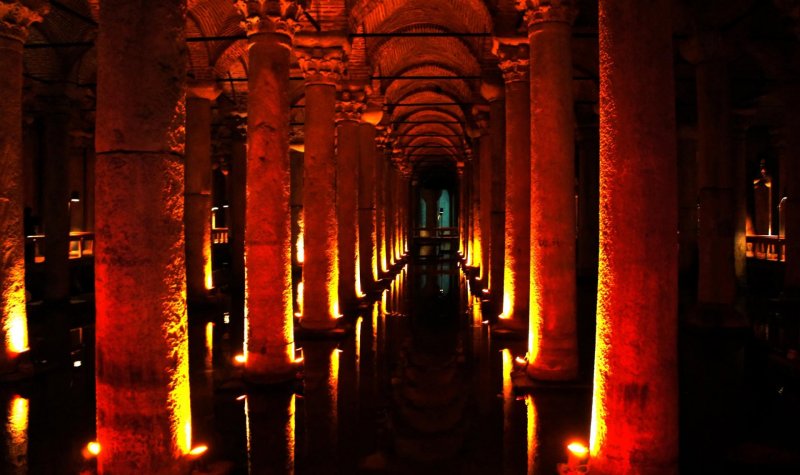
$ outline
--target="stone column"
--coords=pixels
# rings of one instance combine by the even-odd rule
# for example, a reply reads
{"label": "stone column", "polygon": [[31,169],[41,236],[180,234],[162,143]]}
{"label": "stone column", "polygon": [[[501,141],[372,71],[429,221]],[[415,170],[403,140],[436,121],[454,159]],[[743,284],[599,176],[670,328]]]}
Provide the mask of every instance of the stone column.
{"label": "stone column", "polygon": [[[246,198],[247,168],[247,113],[239,113],[231,116],[227,119],[231,135],[231,146],[230,197],[230,211],[229,240],[231,252],[231,280],[232,294],[243,296],[245,284],[245,272],[244,267]],[[244,334],[237,334],[236,338],[241,338]]]}
{"label": "stone column", "polygon": [[[69,240],[70,222],[69,158],[70,142],[69,132],[70,124],[70,101],[63,95],[46,97],[45,114],[43,181],[43,228],[45,236],[45,300],[52,304],[63,305],[68,303],[70,290]],[[69,332],[64,324],[60,331]]]}
{"label": "stone column", "polygon": [[213,286],[211,259],[211,103],[215,100],[221,91],[214,83],[196,83],[187,88],[186,115],[186,149],[184,215],[186,249],[187,297],[190,302],[201,302]]}
{"label": "stone column", "polygon": [[376,190],[378,186],[377,181],[376,164],[379,154],[376,145],[376,131],[374,123],[362,122],[359,127],[359,191],[358,195],[359,239],[359,269],[361,282],[364,291],[372,292],[378,279],[379,271],[376,208]]}
{"label": "stone column", "polygon": [[566,380],[576,377],[578,368],[576,328],[576,284],[574,188],[574,125],[572,89],[571,26],[575,13],[572,0],[544,1],[535,0],[527,2],[529,6],[526,16],[529,34],[531,66],[530,87],[531,121],[531,253],[529,365],[528,372],[534,378],[553,380]]}
{"label": "stone column", "polygon": [[98,473],[137,473],[168,474],[188,472],[183,456],[191,450],[191,424],[183,217],[186,48],[184,34],[186,19],[186,0],[131,2],[123,0],[102,0],[97,43],[96,186],[96,243],[95,247],[97,440],[103,448],[98,457]]}
{"label": "stone column", "polygon": [[491,189],[490,194],[491,210],[490,217],[491,243],[490,278],[492,297],[492,315],[498,315],[502,313],[504,286],[505,261],[504,257],[505,245],[505,151],[506,137],[504,87],[500,84],[488,86],[486,82],[482,88],[482,93],[489,102],[490,110],[490,134],[492,146]]}
{"label": "stone column", "polygon": [[384,277],[388,270],[388,261],[386,241],[386,209],[385,192],[387,181],[386,167],[387,169],[386,159],[387,137],[384,130],[379,138],[378,142],[379,150],[376,157],[375,164],[376,168],[375,172],[376,180],[376,253],[379,277]]}
{"label": "stone column", "polygon": [[597,125],[587,125],[579,128],[577,140],[579,171],[578,246],[577,258],[578,260],[577,269],[581,277],[593,281],[598,270],[599,196],[599,137]]}
{"label": "stone column", "polygon": [[350,313],[357,311],[359,298],[363,296],[359,268],[359,235],[358,231],[359,179],[360,148],[359,139],[359,123],[365,106],[363,91],[355,91],[344,90],[336,104],[337,140],[336,175],[336,198],[338,229],[339,300],[342,311]]}
{"label": "stone column", "polygon": [[746,113],[739,113],[734,119],[734,142],[733,146],[734,166],[734,195],[735,199],[734,226],[734,262],[737,284],[740,289],[745,289],[747,282],[746,272],[747,268],[746,244],[747,224],[747,187],[748,179],[746,167],[748,150],[747,135],[752,118]]}
{"label": "stone column", "polygon": [[[274,12],[269,1],[238,1],[236,7],[244,19],[248,38],[249,78],[248,85],[246,197],[245,214],[245,309],[244,332],[245,377],[251,381],[267,383],[295,378],[291,255],[289,126],[290,106],[288,94],[291,54],[296,16],[281,16]],[[299,9],[292,14],[300,15]]]}
{"label": "stone column", "polygon": [[485,270],[482,266],[483,261],[482,250],[482,237],[480,187],[481,176],[480,161],[480,150],[471,157],[470,179],[471,217],[470,223],[471,241],[471,263],[474,268],[478,270],[476,276],[479,280],[483,279]]}
{"label": "stone column", "polygon": [[491,123],[492,117],[489,110],[479,113],[477,120],[481,130],[480,145],[478,150],[480,174],[477,191],[480,196],[480,208],[481,218],[480,222],[481,234],[481,280],[484,289],[489,290],[489,296],[494,297],[494,283],[492,279],[492,267],[494,263],[492,258],[492,163],[495,159],[492,147],[493,141]]}
{"label": "stone column", "polygon": [[384,181],[385,187],[385,235],[384,233],[387,252],[387,261],[390,271],[396,262],[395,245],[395,239],[394,228],[396,223],[395,218],[395,201],[396,175],[396,170],[392,162],[390,161],[386,164]]}
{"label": "stone column", "polygon": [[338,249],[338,224],[336,208],[335,104],[336,100],[336,86],[343,72],[343,52],[341,48],[317,48],[303,49],[297,57],[305,78],[305,129],[304,184],[303,196],[304,208],[304,234],[305,260],[303,272],[304,295],[302,327],[314,330],[333,330],[340,315],[338,292],[339,286]]}
{"label": "stone column", "polygon": [[600,168],[600,263],[592,418],[590,444],[590,469],[592,474],[644,473],[652,475],[678,474],[677,309],[677,188],[675,116],[672,33],[670,1],[601,0],[599,12],[600,76],[600,127],[601,145]]}
{"label": "stone column", "polygon": [[682,52],[696,66],[697,118],[697,184],[700,192],[697,199],[698,213],[698,318],[703,320],[711,316],[728,317],[732,314],[737,288],[734,255],[735,245],[734,228],[735,218],[734,175],[731,140],[733,132],[731,124],[730,93],[727,65],[721,51],[722,45],[718,34],[699,34],[683,45]]}
{"label": "stone column", "polygon": [[0,373],[14,371],[18,355],[28,349],[28,335],[26,311],[23,212],[22,107],[23,63],[23,45],[27,38],[31,24],[40,21],[46,12],[45,8],[28,7],[34,2],[13,1],[0,4],[0,90],[0,168],[0,256],[0,337],[3,343],[3,349],[0,353]]}
{"label": "stone column", "polygon": [[780,160],[783,164],[782,169],[783,173],[780,177],[785,194],[781,195],[787,198],[785,206],[785,261],[784,292],[785,296],[795,299],[800,298],[800,154],[800,118],[796,115],[800,105],[800,94],[795,83],[794,87],[787,86],[780,96],[784,105],[784,119],[782,135],[785,141],[781,151]]}
{"label": "stone column", "polygon": [[498,44],[496,51],[505,82],[506,111],[505,230],[503,306],[501,315],[500,326],[522,331],[527,327],[530,289],[530,184],[531,180],[530,158],[530,76],[529,48],[524,39]]}
{"label": "stone column", "polygon": [[245,276],[245,226],[246,204],[247,148],[247,112],[235,112],[226,118],[226,124],[230,134],[229,209],[230,213],[229,230],[230,264],[231,322],[228,333],[233,336],[233,349],[238,353],[243,350],[244,340]]}

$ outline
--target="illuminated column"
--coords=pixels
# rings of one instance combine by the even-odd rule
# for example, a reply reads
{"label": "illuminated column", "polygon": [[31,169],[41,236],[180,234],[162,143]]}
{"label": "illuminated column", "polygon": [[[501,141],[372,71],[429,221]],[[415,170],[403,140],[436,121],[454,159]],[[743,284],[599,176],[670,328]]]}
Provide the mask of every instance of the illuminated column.
{"label": "illuminated column", "polygon": [[747,282],[746,273],[746,260],[747,198],[747,174],[746,167],[748,150],[747,139],[747,133],[751,122],[749,114],[738,114],[734,119],[734,142],[733,146],[734,166],[734,194],[735,198],[734,243],[734,260],[737,283],[740,288],[744,288]]}
{"label": "illuminated column", "polygon": [[577,270],[580,277],[593,279],[597,271],[598,242],[599,224],[598,218],[599,208],[599,140],[598,129],[596,125],[586,125],[579,128],[577,132],[576,143],[579,169],[578,174],[579,179],[578,190],[578,229]]}
{"label": "illuminated column", "polygon": [[16,363],[16,357],[28,347],[27,321],[26,314],[23,212],[22,110],[23,60],[23,48],[31,23],[41,21],[41,15],[47,12],[45,8],[28,8],[25,2],[0,3],[0,94],[0,171],[0,202],[2,206],[0,213],[0,306],[2,313],[0,324],[0,337],[4,343],[4,351],[0,352],[0,373],[13,371]]}
{"label": "illuminated column", "polygon": [[[231,160],[230,183],[230,211],[229,240],[231,252],[231,279],[232,293],[243,296],[245,279],[244,260],[245,236],[246,193],[247,171],[247,115],[239,113],[230,116],[227,120],[231,135]],[[239,333],[236,337],[243,337]]]}
{"label": "illuminated column", "polygon": [[795,87],[787,87],[782,93],[781,98],[784,105],[784,115],[783,134],[784,144],[780,153],[780,161],[784,163],[782,179],[784,183],[781,187],[785,190],[784,195],[787,199],[785,207],[785,258],[784,295],[797,299],[800,293],[800,162],[800,133],[800,120],[797,113],[800,102],[800,95]]}
{"label": "illuminated column", "polygon": [[[396,170],[391,160],[386,163],[384,183],[385,189],[385,238],[387,253],[387,260],[390,267],[394,265],[396,261],[395,250],[394,244],[395,240],[394,228],[395,222],[395,195],[394,191],[396,186]],[[393,159],[395,154],[399,154],[399,151],[392,151]]]}
{"label": "illuminated column", "polygon": [[471,154],[470,181],[471,220],[470,220],[472,260],[471,261],[473,267],[479,270],[477,276],[479,280],[483,279],[483,275],[485,270],[482,266],[483,261],[482,252],[482,238],[480,190],[480,182],[481,178],[480,167],[480,148],[478,152]]}
{"label": "illuminated column", "polygon": [[[43,182],[44,232],[46,236],[45,245],[45,299],[52,303],[68,303],[70,287],[69,252],[70,211],[69,168],[69,158],[67,153],[70,148],[69,138],[70,106],[69,100],[63,96],[45,97],[46,105],[44,145]],[[61,329],[67,333],[67,328]]]}
{"label": "illuminated column", "polygon": [[677,185],[672,33],[670,1],[601,0],[599,12],[600,76],[600,130],[601,144],[600,167],[600,258],[593,402],[590,469],[593,474],[645,473],[649,475],[678,474],[677,311]]}
{"label": "illuminated column", "polygon": [[491,253],[491,234],[492,172],[493,150],[489,127],[490,119],[488,111],[481,111],[475,117],[480,133],[478,153],[479,157],[478,164],[480,179],[476,189],[478,195],[480,218],[479,216],[481,241],[481,279],[484,289],[490,290],[492,285],[491,278],[491,265],[492,260]]}
{"label": "illuminated column", "polygon": [[530,289],[530,183],[531,179],[530,156],[530,76],[529,47],[523,39],[515,42],[500,43],[496,49],[505,84],[506,111],[505,218],[505,233],[503,305],[500,324],[510,329],[523,330],[527,327]]}
{"label": "illuminated column", "polygon": [[386,131],[381,131],[378,141],[378,152],[375,160],[376,208],[376,251],[379,277],[383,277],[388,270],[388,262],[386,242],[386,228],[385,224],[386,216],[386,210],[385,193],[387,177],[386,170],[386,150],[389,146]]}
{"label": "illuminated column", "polygon": [[249,78],[248,87],[246,196],[245,215],[245,317],[244,325],[245,375],[250,381],[265,382],[295,378],[294,365],[293,307],[291,271],[289,120],[290,105],[288,96],[290,59],[296,16],[282,16],[272,11],[271,1],[239,1],[236,7],[245,20],[248,38]]}
{"label": "illuminated column", "polygon": [[467,216],[467,208],[466,203],[468,202],[466,193],[467,185],[467,164],[464,162],[457,162],[458,189],[458,201],[459,223],[459,248],[462,258],[468,258],[468,245]]}
{"label": "illuminated column", "polygon": [[184,215],[186,249],[187,297],[190,302],[201,301],[213,286],[211,260],[211,104],[221,92],[214,82],[191,84],[187,89],[186,112],[186,149]]}
{"label": "illuminated column", "polygon": [[336,204],[338,227],[339,298],[342,311],[352,312],[358,309],[358,300],[361,296],[361,290],[358,259],[359,255],[358,212],[359,196],[359,123],[365,106],[363,91],[343,91],[339,100],[336,104],[337,140],[336,175]]}
{"label": "illuminated column", "polygon": [[576,326],[576,250],[574,184],[574,123],[572,89],[571,26],[575,13],[572,0],[543,1],[527,1],[529,8],[526,14],[528,26],[530,50],[531,158],[531,244],[529,374],[537,379],[566,380],[576,377],[578,368]]}
{"label": "illuminated column", "polygon": [[305,126],[304,187],[303,191],[305,260],[303,273],[304,296],[302,324],[304,328],[322,330],[334,328],[340,312],[338,299],[339,279],[338,256],[338,225],[336,205],[335,107],[336,103],[336,86],[343,72],[343,52],[341,48],[311,48],[299,51],[298,60],[305,77]]}
{"label": "illuminated column", "polygon": [[[291,183],[290,198],[291,202],[292,240],[293,244],[292,251],[292,262],[293,266],[302,266],[305,258],[303,228],[304,230],[303,217],[303,176],[304,154],[296,150],[290,150],[291,172]],[[299,140],[296,136],[294,140]]]}
{"label": "illuminated column", "polygon": [[96,199],[95,289],[96,295],[96,382],[97,438],[102,447],[98,460],[98,473],[183,473],[187,468],[182,458],[191,448],[191,424],[183,217],[186,48],[184,39],[186,0],[131,2],[124,0],[103,0],[101,4],[97,44]]}
{"label": "illuminated column", "polygon": [[697,185],[700,193],[697,198],[698,214],[698,289],[699,319],[711,313],[727,316],[732,313],[737,289],[734,256],[735,245],[734,228],[735,198],[733,192],[735,171],[733,166],[731,141],[733,130],[731,123],[730,90],[726,60],[721,54],[721,40],[717,34],[699,34],[683,45],[682,52],[691,62],[695,63],[697,104]]}
{"label": "illuminated column", "polygon": [[490,265],[490,283],[492,291],[492,311],[494,315],[502,314],[505,264],[504,254],[505,248],[505,149],[506,137],[504,89],[502,83],[491,84],[484,82],[482,89],[483,96],[489,101],[490,113],[490,133],[492,148],[491,170],[489,174],[491,178],[490,202],[491,206],[489,219],[491,232]]}
{"label": "illuminated column", "polygon": [[[362,288],[366,291],[372,291],[379,275],[379,270],[376,211],[376,194],[377,182],[376,163],[379,153],[376,147],[376,131],[374,123],[362,122],[359,127],[359,191],[358,196],[359,236],[359,269]],[[365,119],[369,118],[365,113]]]}

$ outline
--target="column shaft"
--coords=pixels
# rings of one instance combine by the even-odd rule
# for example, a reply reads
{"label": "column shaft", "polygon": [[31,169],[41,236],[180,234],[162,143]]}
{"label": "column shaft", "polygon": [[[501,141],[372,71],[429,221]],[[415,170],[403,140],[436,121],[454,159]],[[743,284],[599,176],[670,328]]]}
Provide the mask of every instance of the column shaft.
{"label": "column shaft", "polygon": [[23,208],[22,88],[23,84],[23,45],[27,37],[30,22],[42,20],[38,14],[23,7],[19,10],[21,22],[14,23],[4,17],[0,22],[0,96],[0,172],[0,312],[0,336],[3,346],[0,356],[0,373],[13,370],[17,355],[28,349],[28,334],[26,313]]}
{"label": "column shaft", "polygon": [[677,341],[677,185],[672,33],[670,0],[660,0],[644,3],[634,0],[600,0],[600,125],[601,147],[600,170],[600,264],[591,441],[591,471],[598,474],[643,473],[655,475],[677,473],[678,438]]}
{"label": "column shaft", "polygon": [[338,289],[339,285],[338,252],[338,226],[336,208],[336,163],[334,138],[335,130],[335,112],[336,90],[334,84],[318,83],[306,83],[306,95],[304,181],[309,186],[304,186],[304,246],[305,244],[303,326],[310,329],[329,329],[334,327],[339,314]]}
{"label": "column shaft", "polygon": [[492,247],[492,230],[491,226],[492,200],[492,187],[493,147],[492,138],[487,127],[484,134],[480,139],[480,174],[482,178],[479,185],[480,200],[481,204],[480,212],[482,257],[481,268],[481,278],[484,284],[484,288],[491,290],[493,284],[491,279],[492,273],[491,263],[493,260],[491,253]]}
{"label": "column shaft", "polygon": [[96,382],[97,438],[102,447],[98,460],[98,473],[183,474],[187,469],[181,457],[191,449],[191,426],[183,219],[184,165],[183,142],[185,83],[185,0],[130,2],[122,0],[105,0],[101,2],[97,47],[96,210],[95,286],[96,304]]}
{"label": "column shaft", "polygon": [[358,300],[361,296],[361,290],[359,270],[358,198],[359,178],[358,174],[359,166],[359,125],[357,120],[351,119],[345,119],[338,122],[338,142],[336,166],[337,170],[336,197],[338,226],[339,262],[339,297],[342,311],[351,312],[357,310]]}
{"label": "column shaft", "polygon": [[358,210],[359,220],[359,269],[362,286],[364,291],[372,291],[378,278],[379,269],[377,247],[376,210],[376,161],[378,156],[375,143],[376,137],[375,125],[364,122],[359,125],[359,176]]}
{"label": "column shaft", "polygon": [[527,45],[518,45],[500,49],[499,53],[501,60],[500,65],[504,73],[506,105],[505,192],[505,231],[503,305],[501,316],[502,325],[521,330],[527,327],[530,290],[530,184],[531,180],[530,165],[530,113],[529,54]]}
{"label": "column shaft", "polygon": [[249,35],[248,130],[245,208],[245,364],[246,376],[253,380],[287,379],[293,377],[294,346],[291,265],[291,238],[289,132],[289,102],[288,91],[292,39],[285,34],[255,31]]}
{"label": "column shaft", "polygon": [[497,315],[502,312],[504,289],[504,282],[505,261],[504,257],[505,237],[505,145],[506,141],[505,116],[505,104],[502,98],[490,100],[490,133],[492,145],[491,190],[491,213],[490,217],[491,239],[491,259],[490,264],[491,272],[490,279],[492,290],[493,314]]}
{"label": "column shaft", "polygon": [[[572,91],[571,29],[569,12],[556,11],[531,11],[532,19],[529,23],[529,34],[531,65],[530,87],[531,121],[531,192],[530,303],[529,372],[534,378],[563,380],[577,377],[576,296],[575,221],[574,125]],[[563,8],[567,11],[570,7],[568,1]]]}
{"label": "column shaft", "polygon": [[208,97],[188,96],[187,101],[185,187],[185,210],[184,214],[186,249],[187,293],[189,301],[203,300],[208,289],[213,288],[211,262],[211,102]]}
{"label": "column shaft", "polygon": [[50,106],[45,117],[45,138],[43,175],[44,201],[43,205],[45,242],[45,300],[64,303],[69,299],[70,285],[69,252],[70,210],[70,194],[68,177],[70,165],[67,153],[70,149],[69,132],[69,101],[63,97],[55,97],[48,100]]}
{"label": "column shaft", "polygon": [[388,262],[386,240],[386,209],[385,192],[387,183],[386,164],[385,153],[381,150],[376,157],[375,166],[376,164],[376,178],[375,182],[376,186],[376,254],[378,266],[378,275],[383,276],[388,270]]}

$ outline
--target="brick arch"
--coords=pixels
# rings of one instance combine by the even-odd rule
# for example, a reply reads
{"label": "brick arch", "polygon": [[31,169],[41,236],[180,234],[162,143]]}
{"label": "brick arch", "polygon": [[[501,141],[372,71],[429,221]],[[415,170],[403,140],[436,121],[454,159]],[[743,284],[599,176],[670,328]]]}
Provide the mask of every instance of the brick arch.
{"label": "brick arch", "polygon": [[473,53],[461,39],[449,37],[420,39],[405,37],[394,37],[381,42],[379,46],[371,47],[368,51],[369,56],[372,60],[372,65],[384,75],[398,75],[419,65],[435,65],[452,70],[460,75],[480,75],[480,64]]}
{"label": "brick arch", "polygon": [[[384,94],[388,102],[398,102],[399,98],[405,97],[413,91],[428,90],[441,91],[463,102],[467,102],[471,100],[475,94],[474,85],[467,84],[467,81],[458,79],[454,80],[441,80],[433,79],[427,80],[405,79],[396,79],[386,81],[384,89]],[[438,66],[421,66],[413,67],[404,71],[403,74],[407,76],[458,76],[460,73]]]}
{"label": "brick arch", "polygon": [[350,21],[351,30],[355,30],[359,26],[363,25],[366,32],[372,32],[393,31],[393,26],[404,26],[412,24],[429,23],[431,18],[438,19],[437,23],[451,31],[462,32],[490,32],[494,29],[491,15],[483,0],[360,0],[351,8]]}

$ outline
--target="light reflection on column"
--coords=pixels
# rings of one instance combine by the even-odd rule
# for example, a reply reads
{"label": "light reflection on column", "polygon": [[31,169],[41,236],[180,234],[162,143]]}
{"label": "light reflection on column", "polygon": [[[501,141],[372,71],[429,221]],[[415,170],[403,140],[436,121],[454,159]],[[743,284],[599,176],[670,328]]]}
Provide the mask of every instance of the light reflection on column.
{"label": "light reflection on column", "polygon": [[214,324],[213,322],[207,322],[205,329],[205,353],[204,357],[205,367],[210,370],[213,366],[213,346]]}
{"label": "light reflection on column", "polygon": [[7,410],[7,415],[5,427],[6,453],[6,460],[0,467],[3,473],[7,473],[10,475],[24,475],[28,473],[28,465],[27,461],[28,451],[29,400],[18,395],[14,395],[8,403]]}

